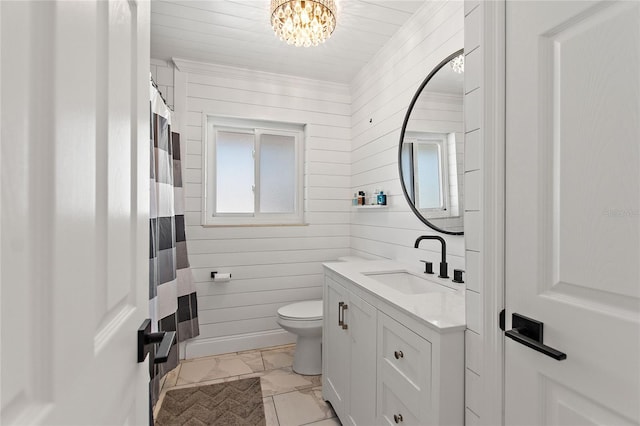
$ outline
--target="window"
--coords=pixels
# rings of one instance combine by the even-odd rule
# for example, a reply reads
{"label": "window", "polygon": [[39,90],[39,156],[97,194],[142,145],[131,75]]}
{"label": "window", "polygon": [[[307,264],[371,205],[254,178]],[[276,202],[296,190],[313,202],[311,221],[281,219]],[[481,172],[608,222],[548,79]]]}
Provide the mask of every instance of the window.
{"label": "window", "polygon": [[[416,208],[432,217],[446,217],[456,213],[458,204],[452,195],[457,194],[457,171],[456,158],[448,155],[449,145],[455,146],[455,134],[445,134],[421,132],[407,132],[402,148],[402,162],[404,183],[408,193]],[[451,207],[455,207],[454,212]]]}
{"label": "window", "polygon": [[235,119],[206,116],[205,157],[203,199],[203,225],[212,225],[296,224],[303,221],[302,201],[303,187],[302,179],[303,161],[303,126],[294,124]]}
{"label": "window", "polygon": [[444,187],[442,180],[442,146],[439,140],[419,140],[415,145],[415,161],[414,166],[416,178],[420,185],[417,185],[416,200],[418,209],[444,209],[443,191]]}

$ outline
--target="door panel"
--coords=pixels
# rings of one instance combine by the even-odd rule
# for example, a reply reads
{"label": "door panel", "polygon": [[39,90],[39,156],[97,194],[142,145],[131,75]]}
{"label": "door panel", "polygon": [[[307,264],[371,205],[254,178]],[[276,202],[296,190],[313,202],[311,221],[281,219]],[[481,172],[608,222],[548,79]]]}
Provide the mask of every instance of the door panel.
{"label": "door panel", "polygon": [[345,314],[345,321],[348,325],[351,350],[349,362],[350,367],[351,386],[349,392],[349,419],[353,424],[363,426],[375,424],[375,411],[371,405],[376,398],[376,308],[353,294],[349,294],[349,307]]}
{"label": "door panel", "polygon": [[148,315],[149,39],[149,3],[120,0],[108,2],[77,1],[23,2],[0,2],[2,149],[0,158],[1,184],[1,319],[2,335],[0,424],[148,424],[148,366],[137,362],[136,329]]}
{"label": "door panel", "polygon": [[527,2],[509,1],[506,8],[507,38],[506,278],[507,328],[513,312],[544,322],[544,344],[568,353],[565,361],[556,361],[511,340],[506,341],[505,419],[507,424],[620,424],[640,422],[637,404],[640,393],[640,179],[640,2]]}
{"label": "door panel", "polygon": [[323,375],[323,395],[325,399],[330,401],[337,414],[342,418],[346,418],[346,411],[348,407],[350,342],[348,331],[338,324],[338,317],[343,318],[344,314],[339,307],[340,303],[349,303],[347,290],[329,277],[325,275],[326,284],[323,299],[324,306],[323,317],[323,343],[322,347]]}

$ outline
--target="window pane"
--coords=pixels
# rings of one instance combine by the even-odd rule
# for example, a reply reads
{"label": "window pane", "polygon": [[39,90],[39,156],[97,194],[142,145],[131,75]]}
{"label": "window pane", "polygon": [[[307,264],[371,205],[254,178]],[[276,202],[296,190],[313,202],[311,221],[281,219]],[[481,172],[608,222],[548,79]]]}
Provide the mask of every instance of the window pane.
{"label": "window pane", "polygon": [[254,134],[235,133],[219,130],[216,134],[216,209],[218,213],[254,213],[254,195],[253,191],[254,179],[254,161],[253,156],[254,142]]}
{"label": "window pane", "polygon": [[289,136],[263,134],[261,138],[260,145],[260,213],[293,213],[295,209],[295,137]]}
{"label": "window pane", "polygon": [[441,191],[442,187],[440,176],[440,151],[438,145],[434,144],[417,143],[416,145],[417,149],[417,163],[418,195],[419,209],[442,208],[442,203]]}

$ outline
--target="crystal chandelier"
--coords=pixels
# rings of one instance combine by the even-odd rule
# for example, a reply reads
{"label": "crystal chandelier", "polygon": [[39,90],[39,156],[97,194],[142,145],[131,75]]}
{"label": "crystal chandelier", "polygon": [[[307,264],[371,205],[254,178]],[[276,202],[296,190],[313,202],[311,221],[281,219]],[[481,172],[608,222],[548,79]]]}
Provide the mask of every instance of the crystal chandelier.
{"label": "crystal chandelier", "polygon": [[329,38],[334,30],[336,22],[336,9],[334,0],[271,0],[271,22],[273,30],[280,39],[296,46],[316,46]]}
{"label": "crystal chandelier", "polygon": [[464,72],[464,54],[460,54],[460,55],[452,59],[449,63],[454,72],[460,74]]}

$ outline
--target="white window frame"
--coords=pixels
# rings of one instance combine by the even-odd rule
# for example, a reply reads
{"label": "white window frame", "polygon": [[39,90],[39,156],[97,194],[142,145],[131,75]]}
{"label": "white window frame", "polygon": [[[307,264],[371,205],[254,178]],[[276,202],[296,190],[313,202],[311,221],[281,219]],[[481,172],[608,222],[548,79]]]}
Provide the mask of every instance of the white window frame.
{"label": "white window frame", "polygon": [[440,196],[441,194],[441,206],[434,208],[419,208],[419,191],[415,186],[415,179],[413,183],[414,203],[417,209],[432,218],[447,217],[451,216],[449,177],[449,172],[447,134],[424,132],[408,132],[406,141],[412,143],[413,151],[412,157],[414,164],[413,163],[414,179],[419,166],[417,153],[418,145],[426,143],[430,144],[437,145],[439,150],[439,175],[441,187]]}
{"label": "white window frame", "polygon": [[[203,126],[202,189],[202,226],[251,226],[304,225],[304,142],[305,136],[304,125],[291,123],[255,120],[217,116],[204,113],[203,118]],[[254,213],[216,213],[216,175],[215,171],[216,163],[216,146],[215,139],[217,131],[230,131],[254,135]],[[293,136],[295,140],[295,174],[294,211],[290,213],[263,213],[258,211],[260,204],[260,163],[259,159],[261,134]]]}

